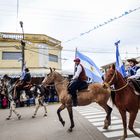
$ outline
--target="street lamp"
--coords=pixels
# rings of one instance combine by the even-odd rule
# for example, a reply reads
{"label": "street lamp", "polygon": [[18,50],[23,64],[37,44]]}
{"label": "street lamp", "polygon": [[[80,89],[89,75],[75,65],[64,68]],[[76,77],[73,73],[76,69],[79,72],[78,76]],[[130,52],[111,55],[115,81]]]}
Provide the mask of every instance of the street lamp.
{"label": "street lamp", "polygon": [[22,53],[22,67],[21,72],[23,70],[24,64],[25,55],[24,52],[25,48],[24,35],[23,23],[24,22],[20,21],[20,25],[22,29],[22,33],[23,37],[21,41]]}

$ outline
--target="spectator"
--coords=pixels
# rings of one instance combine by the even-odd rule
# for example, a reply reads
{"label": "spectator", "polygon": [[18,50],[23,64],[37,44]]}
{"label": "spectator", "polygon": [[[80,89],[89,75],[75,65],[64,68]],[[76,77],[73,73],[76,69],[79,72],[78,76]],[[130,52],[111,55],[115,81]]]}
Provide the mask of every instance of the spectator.
{"label": "spectator", "polygon": [[8,104],[8,101],[5,95],[2,100],[2,108],[5,108],[3,109],[7,108]]}

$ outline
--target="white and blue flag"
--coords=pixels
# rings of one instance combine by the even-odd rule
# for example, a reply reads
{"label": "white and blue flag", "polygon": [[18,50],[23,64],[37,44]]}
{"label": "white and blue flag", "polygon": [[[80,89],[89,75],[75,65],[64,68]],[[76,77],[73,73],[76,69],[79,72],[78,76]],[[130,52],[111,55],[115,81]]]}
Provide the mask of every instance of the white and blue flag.
{"label": "white and blue flag", "polygon": [[92,60],[78,51],[76,51],[76,57],[77,57],[81,60],[81,64],[82,64],[85,70],[87,77],[91,78],[92,80],[92,81],[100,83],[103,82],[102,79],[102,75],[103,75],[99,68],[98,68]]}
{"label": "white and blue flag", "polygon": [[120,39],[119,41],[115,43],[116,49],[116,69],[121,73],[123,77],[126,77],[126,73],[124,64],[122,62],[119,52],[118,44],[120,43]]}
{"label": "white and blue flag", "polygon": [[22,70],[22,73],[20,79],[21,80],[23,80],[25,75],[26,64],[25,62]]}

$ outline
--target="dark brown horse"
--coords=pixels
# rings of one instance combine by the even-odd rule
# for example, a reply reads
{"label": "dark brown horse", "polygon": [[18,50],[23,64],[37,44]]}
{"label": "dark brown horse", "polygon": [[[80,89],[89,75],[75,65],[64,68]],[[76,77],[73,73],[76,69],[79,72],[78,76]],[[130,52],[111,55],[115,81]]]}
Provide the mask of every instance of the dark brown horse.
{"label": "dark brown horse", "polygon": [[105,76],[105,78],[104,85],[108,87],[109,86],[114,85],[115,89],[116,90],[112,90],[115,91],[114,102],[114,103],[118,109],[121,115],[123,123],[124,133],[122,138],[121,136],[121,140],[125,140],[126,137],[127,139],[127,119],[126,112],[129,112],[129,123],[128,128],[138,137],[140,137],[140,134],[139,134],[134,130],[133,125],[136,118],[136,116],[140,107],[140,96],[136,95],[133,89],[129,84],[115,68],[115,67],[113,64],[110,69],[107,72]]}
{"label": "dark brown horse", "polygon": [[[50,72],[45,78],[42,83],[45,86],[49,85],[50,83],[54,83],[55,87],[56,90],[59,97],[60,103],[61,101],[61,105],[58,109],[57,112],[59,119],[63,126],[65,125],[65,122],[61,116],[60,112],[66,108],[67,108],[69,115],[71,123],[71,125],[69,129],[67,130],[71,132],[74,127],[73,113],[72,104],[71,96],[68,92],[67,88],[69,81],[62,76],[62,75],[55,71],[52,71],[52,69],[49,70],[51,70]],[[110,92],[108,89],[104,89],[102,85],[100,83],[96,83],[94,84],[90,84],[88,88],[89,89],[82,90],[84,91],[79,91],[77,94],[78,105],[80,106],[84,106],[89,104],[93,102],[99,103],[98,104],[102,107],[103,107],[107,114],[107,115],[104,122],[104,129],[107,129],[108,127],[111,123],[111,114],[112,108],[107,105],[107,102],[110,96]]]}

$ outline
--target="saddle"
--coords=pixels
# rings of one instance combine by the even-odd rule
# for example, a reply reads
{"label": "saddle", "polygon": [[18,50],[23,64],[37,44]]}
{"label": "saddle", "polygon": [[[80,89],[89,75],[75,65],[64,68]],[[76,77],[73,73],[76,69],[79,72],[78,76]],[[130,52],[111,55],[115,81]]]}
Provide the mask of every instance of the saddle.
{"label": "saddle", "polygon": [[78,89],[78,91],[85,92],[83,91],[87,91],[88,87],[88,84],[85,82],[84,81]]}
{"label": "saddle", "polygon": [[32,87],[32,83],[30,81],[29,83],[26,83],[28,84],[23,87],[24,90],[28,90]]}
{"label": "saddle", "polygon": [[132,85],[134,89],[137,93],[137,95],[140,95],[140,79],[131,79],[130,82],[130,86],[132,82]]}
{"label": "saddle", "polygon": [[[77,88],[77,92],[80,91],[84,91],[88,89],[88,85],[87,82],[82,82],[82,83],[78,89]],[[70,89],[71,83],[69,83],[67,87],[68,91],[70,91]]]}

